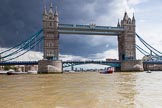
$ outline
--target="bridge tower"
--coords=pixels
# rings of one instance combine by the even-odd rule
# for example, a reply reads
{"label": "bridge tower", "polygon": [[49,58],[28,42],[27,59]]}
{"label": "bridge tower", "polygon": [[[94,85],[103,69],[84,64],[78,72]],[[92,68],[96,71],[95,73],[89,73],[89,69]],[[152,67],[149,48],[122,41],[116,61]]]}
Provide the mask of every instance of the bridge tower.
{"label": "bridge tower", "polygon": [[58,21],[58,16],[57,7],[54,13],[53,10],[53,6],[51,1],[49,12],[47,14],[46,6],[44,7],[43,18],[43,25],[44,41],[44,59],[51,60],[58,60],[59,54],[59,38],[58,29],[57,30],[58,26],[59,19]]}
{"label": "bridge tower", "polygon": [[136,21],[134,16],[133,14],[132,20],[128,15],[126,11],[123,18],[123,21],[122,19],[120,24],[119,20],[117,25],[118,27],[122,27],[124,28],[124,32],[120,33],[118,36],[118,45],[119,55],[119,59],[121,62],[121,71],[143,71],[143,65],[141,60],[136,60],[136,42],[135,38],[136,32]]}
{"label": "bridge tower", "polygon": [[39,61],[38,64],[38,73],[62,73],[62,61],[59,61],[59,40],[58,25],[59,21],[58,19],[58,15],[57,6],[54,13],[53,10],[53,5],[51,1],[49,10],[47,13],[46,5],[44,5],[43,18],[43,25],[44,41],[44,54],[43,58],[45,59]]}
{"label": "bridge tower", "polygon": [[120,27],[120,26],[124,28],[126,30],[120,34],[119,33],[118,40],[119,55],[119,59],[120,61],[127,60],[136,60],[136,54],[135,35],[136,32],[135,27],[136,27],[135,23],[135,19],[134,14],[132,20],[127,14],[127,12],[125,12],[123,19],[123,21],[122,19],[120,24],[118,21],[118,27]]}

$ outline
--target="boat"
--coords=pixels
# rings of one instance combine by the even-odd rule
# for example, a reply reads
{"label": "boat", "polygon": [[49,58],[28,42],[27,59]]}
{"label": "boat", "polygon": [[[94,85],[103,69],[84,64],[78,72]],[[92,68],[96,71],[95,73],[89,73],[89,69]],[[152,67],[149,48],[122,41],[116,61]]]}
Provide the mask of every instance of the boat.
{"label": "boat", "polygon": [[27,74],[27,72],[15,72],[14,70],[10,69],[7,73],[7,75],[16,75],[23,74]]}
{"label": "boat", "polygon": [[102,74],[110,74],[114,72],[114,68],[112,67],[108,67],[107,69],[99,73]]}
{"label": "boat", "polygon": [[30,70],[26,73],[31,74],[37,74],[37,71],[34,71]]}
{"label": "boat", "polygon": [[0,75],[6,75],[7,71],[0,71]]}
{"label": "boat", "polygon": [[149,70],[145,73],[151,73],[151,71]]}

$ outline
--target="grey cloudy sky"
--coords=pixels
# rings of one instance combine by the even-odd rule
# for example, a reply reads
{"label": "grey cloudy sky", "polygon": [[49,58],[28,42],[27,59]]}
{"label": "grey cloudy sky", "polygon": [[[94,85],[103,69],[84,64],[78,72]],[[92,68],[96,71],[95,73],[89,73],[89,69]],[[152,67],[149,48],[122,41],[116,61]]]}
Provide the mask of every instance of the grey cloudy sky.
{"label": "grey cloudy sky", "polygon": [[[156,12],[162,10],[161,5],[162,4],[160,0],[156,0],[156,2],[151,2],[151,0],[52,0],[54,6],[58,7],[60,23],[81,24],[87,24],[94,23],[98,25],[116,26],[118,19],[122,19],[126,10],[131,18],[134,12],[137,22],[137,32],[143,35],[145,40],[150,40],[150,37],[157,35],[161,33],[160,29],[151,29],[149,24],[156,26],[160,26],[159,20],[162,19],[158,13]],[[43,4],[43,0],[0,0],[0,47],[10,47],[28,38],[37,31],[42,28],[42,18]],[[117,37],[108,36],[110,37],[103,36],[69,35],[60,35],[60,51],[62,55],[78,56],[85,58],[117,58],[118,55],[117,50]],[[155,46],[160,46],[156,44],[162,42],[161,38],[157,41],[150,41]],[[49,9],[49,4],[50,0],[45,0],[48,2],[46,4]],[[158,15],[159,17],[154,18],[155,15]],[[149,30],[155,31],[154,33]]]}
{"label": "grey cloudy sky", "polygon": [[[43,5],[43,1],[37,0],[1,0],[0,3],[1,4],[0,9],[0,43],[1,47],[10,47],[26,39],[30,36],[37,31],[42,28],[42,17]],[[59,16],[60,23],[81,24],[86,24],[95,23],[97,17],[106,14],[108,15],[111,10],[111,8],[106,8],[110,6],[104,3],[106,2],[111,4],[111,0],[77,0],[79,1],[73,0],[53,0],[53,4],[54,6],[58,6]],[[60,50],[61,54],[65,54],[79,56],[87,57],[92,55],[93,54],[105,51],[105,50],[112,49],[116,48],[117,44],[117,42],[116,41],[112,41],[112,37],[108,39],[107,37],[101,37],[97,38],[96,36],[91,36],[71,35],[61,35],[60,42]],[[49,1],[47,1],[46,6],[47,4],[47,8],[49,8]],[[117,20],[117,19],[113,20],[116,24]],[[97,41],[99,42],[94,42]]]}

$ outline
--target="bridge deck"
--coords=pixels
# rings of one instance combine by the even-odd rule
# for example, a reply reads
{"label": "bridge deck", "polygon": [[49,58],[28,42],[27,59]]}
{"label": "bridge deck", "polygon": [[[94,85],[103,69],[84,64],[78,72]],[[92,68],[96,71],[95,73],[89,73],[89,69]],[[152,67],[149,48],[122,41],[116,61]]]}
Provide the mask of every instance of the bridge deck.
{"label": "bridge deck", "polygon": [[[73,65],[90,64],[96,64],[107,65],[111,65],[116,67],[120,67],[120,61],[63,61],[62,64],[63,62],[63,67],[67,67]],[[0,65],[38,65],[38,61],[12,61],[10,62],[0,62]]]}
{"label": "bridge deck", "polygon": [[[114,63],[119,64],[122,62],[118,61],[64,61],[61,63],[66,64],[88,64],[92,63],[97,64],[103,64]],[[0,62],[0,65],[38,65],[38,61],[11,61],[9,62]],[[148,62],[143,62],[143,64],[162,64],[162,61],[146,61]]]}
{"label": "bridge deck", "polygon": [[103,26],[97,26],[93,24],[89,25],[81,25],[65,24],[60,24],[59,23],[58,28],[59,33],[64,34],[79,34],[94,35],[118,35],[119,33],[124,31],[124,28],[123,27],[119,27]]}

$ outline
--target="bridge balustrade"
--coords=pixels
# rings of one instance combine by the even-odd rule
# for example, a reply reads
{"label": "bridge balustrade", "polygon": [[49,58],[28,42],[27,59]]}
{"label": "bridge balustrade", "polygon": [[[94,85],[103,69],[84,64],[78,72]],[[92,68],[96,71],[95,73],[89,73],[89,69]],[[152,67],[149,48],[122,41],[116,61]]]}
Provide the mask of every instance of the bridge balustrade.
{"label": "bridge balustrade", "polygon": [[107,65],[115,67],[120,67],[121,64],[120,61],[64,61],[63,64],[64,69],[66,67],[79,65],[86,64],[96,64]]}
{"label": "bridge balustrade", "polygon": [[122,27],[118,27],[104,26],[89,25],[80,25],[66,24],[59,24],[58,30],[59,29],[60,30],[64,30],[69,29],[67,30],[71,29],[74,30],[78,30],[78,32],[83,30],[83,31],[87,30],[86,31],[92,30],[97,31],[103,31],[101,32],[108,31],[106,32],[110,31],[108,32],[113,31],[120,31],[118,32],[124,31],[124,28]]}

